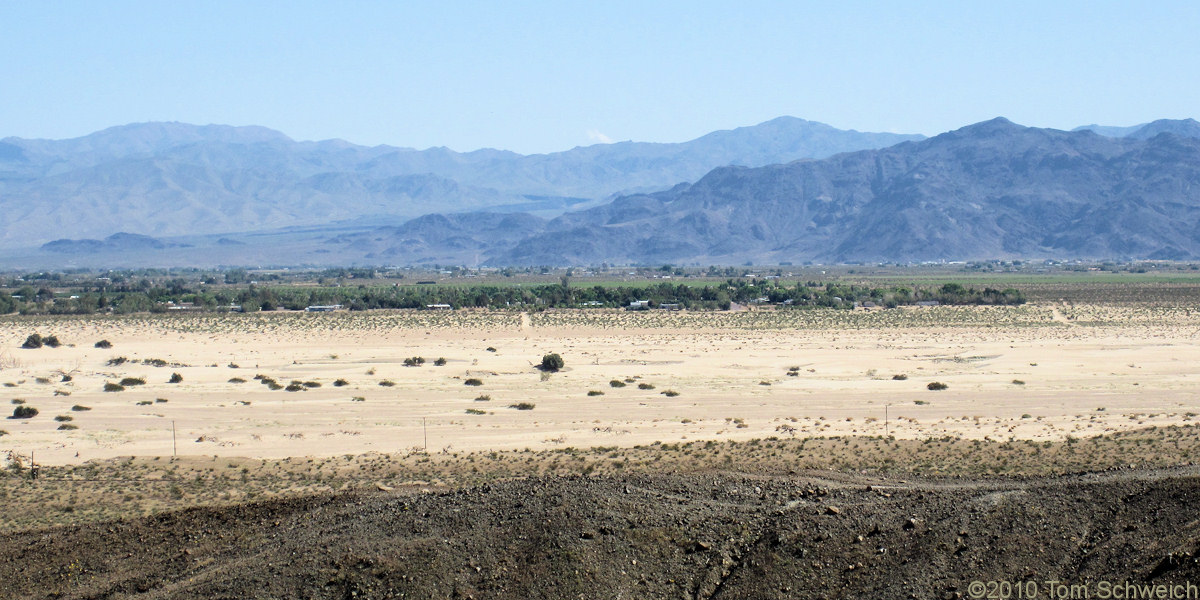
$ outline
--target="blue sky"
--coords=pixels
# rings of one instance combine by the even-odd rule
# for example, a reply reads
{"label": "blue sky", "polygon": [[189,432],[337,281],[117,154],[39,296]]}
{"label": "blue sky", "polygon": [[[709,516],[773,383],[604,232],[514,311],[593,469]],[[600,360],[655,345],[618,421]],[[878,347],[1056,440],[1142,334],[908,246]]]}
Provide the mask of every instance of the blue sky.
{"label": "blue sky", "polygon": [[844,128],[933,134],[1000,115],[1026,125],[1065,128],[1092,123],[1126,126],[1159,118],[1199,117],[1200,91],[1200,2],[850,2],[423,2],[162,2],[0,1],[0,136],[71,138],[113,125],[155,120],[268,126],[298,139],[342,138],[357,143],[418,147],[445,146],[462,151],[485,147],[544,153],[609,140],[680,142],[716,130],[792,115]]}

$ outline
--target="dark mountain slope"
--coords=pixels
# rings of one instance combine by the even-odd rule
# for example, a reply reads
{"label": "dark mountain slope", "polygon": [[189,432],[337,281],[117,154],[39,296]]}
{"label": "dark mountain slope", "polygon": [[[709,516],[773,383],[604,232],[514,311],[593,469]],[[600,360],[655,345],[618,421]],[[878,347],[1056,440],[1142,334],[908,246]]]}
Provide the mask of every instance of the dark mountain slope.
{"label": "dark mountain slope", "polygon": [[546,231],[493,258],[494,264],[530,264],[655,262],[906,261],[1043,256],[1070,257],[1200,257],[1200,140],[1164,134],[1145,140],[1106,138],[1087,131],[1070,132],[1022,127],[998,118],[919,142],[907,142],[886,149],[843,154],[827,159],[756,168],[719,168],[693,184],[657,194],[625,197],[595,209],[564,215],[549,223]]}

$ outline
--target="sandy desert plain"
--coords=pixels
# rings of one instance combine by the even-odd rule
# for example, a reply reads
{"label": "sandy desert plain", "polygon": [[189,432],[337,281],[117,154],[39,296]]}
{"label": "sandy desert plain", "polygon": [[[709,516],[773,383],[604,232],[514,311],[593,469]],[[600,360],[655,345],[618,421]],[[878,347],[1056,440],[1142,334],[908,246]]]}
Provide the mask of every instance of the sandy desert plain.
{"label": "sandy desert plain", "polygon": [[[1200,411],[1200,310],[1196,309],[1197,286],[1183,283],[1126,295],[1114,302],[1093,293],[1086,302],[1038,297],[1022,307],[911,307],[889,310],[757,310],[726,312],[575,310],[535,312],[398,311],[5,318],[0,323],[0,382],[5,397],[38,409],[38,417],[0,421],[0,450],[33,457],[41,465],[71,465],[117,457],[224,456],[272,459],[370,453],[457,453],[501,450],[618,447],[690,441],[833,436],[1059,441],[1156,426],[1192,424]],[[63,340],[59,348],[21,349],[21,342],[34,331]],[[550,352],[562,355],[566,369],[545,374],[535,366]],[[142,378],[146,383],[107,393],[104,384]],[[404,366],[404,358],[424,357],[422,366]],[[947,384],[943,391],[926,389],[932,381]],[[296,382],[302,390],[270,389]]]}
{"label": "sandy desert plain", "polygon": [[[592,598],[962,597],[970,581],[1023,577],[1031,581],[1179,583],[1200,581],[1198,426],[1200,407],[1200,286],[1194,280],[1147,282],[1022,285],[1031,302],[1018,306],[940,306],[884,310],[770,309],[724,312],[591,310],[294,312],[7,318],[0,320],[0,387],[15,408],[37,407],[34,418],[2,420],[0,476],[0,596],[28,598]],[[59,348],[20,348],[33,332],[60,339]],[[560,353],[566,368],[550,374],[536,368],[545,353]],[[120,391],[103,390],[126,379],[145,379]]]}

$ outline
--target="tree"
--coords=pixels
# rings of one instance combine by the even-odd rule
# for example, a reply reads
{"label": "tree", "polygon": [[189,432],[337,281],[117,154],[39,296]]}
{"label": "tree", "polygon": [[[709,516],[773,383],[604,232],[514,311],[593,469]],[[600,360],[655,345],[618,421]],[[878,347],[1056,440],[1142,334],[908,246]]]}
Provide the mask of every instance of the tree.
{"label": "tree", "polygon": [[560,355],[556,353],[551,353],[543,356],[541,363],[541,370],[555,372],[565,367],[565,364]]}

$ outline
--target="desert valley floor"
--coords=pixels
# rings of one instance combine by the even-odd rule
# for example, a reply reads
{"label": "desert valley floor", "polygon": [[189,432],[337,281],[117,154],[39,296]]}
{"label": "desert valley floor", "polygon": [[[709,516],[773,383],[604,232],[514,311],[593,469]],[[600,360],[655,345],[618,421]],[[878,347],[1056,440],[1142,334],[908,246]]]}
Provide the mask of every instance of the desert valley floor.
{"label": "desert valley floor", "polygon": [[[37,418],[5,420],[2,449],[34,455],[38,463],[63,465],[121,456],[206,455],[272,458],[370,453],[446,452],[638,445],[659,442],[846,435],[1005,440],[1059,440],[1194,421],[1200,409],[1200,312],[1187,307],[1040,303],[1016,307],[930,307],[867,311],[621,312],[617,311],[280,313],[237,315],[167,315],[9,319],[0,324],[0,343],[5,349],[0,377],[5,395],[39,410]],[[63,340],[60,348],[20,349],[21,340],[35,332]],[[549,375],[535,368],[544,353],[561,354],[567,368]],[[142,378],[145,383],[106,393],[104,384]],[[54,416],[66,416],[77,429],[61,429]],[[404,366],[413,356],[426,359],[422,366]],[[945,383],[944,391],[926,389],[933,382]]]}

